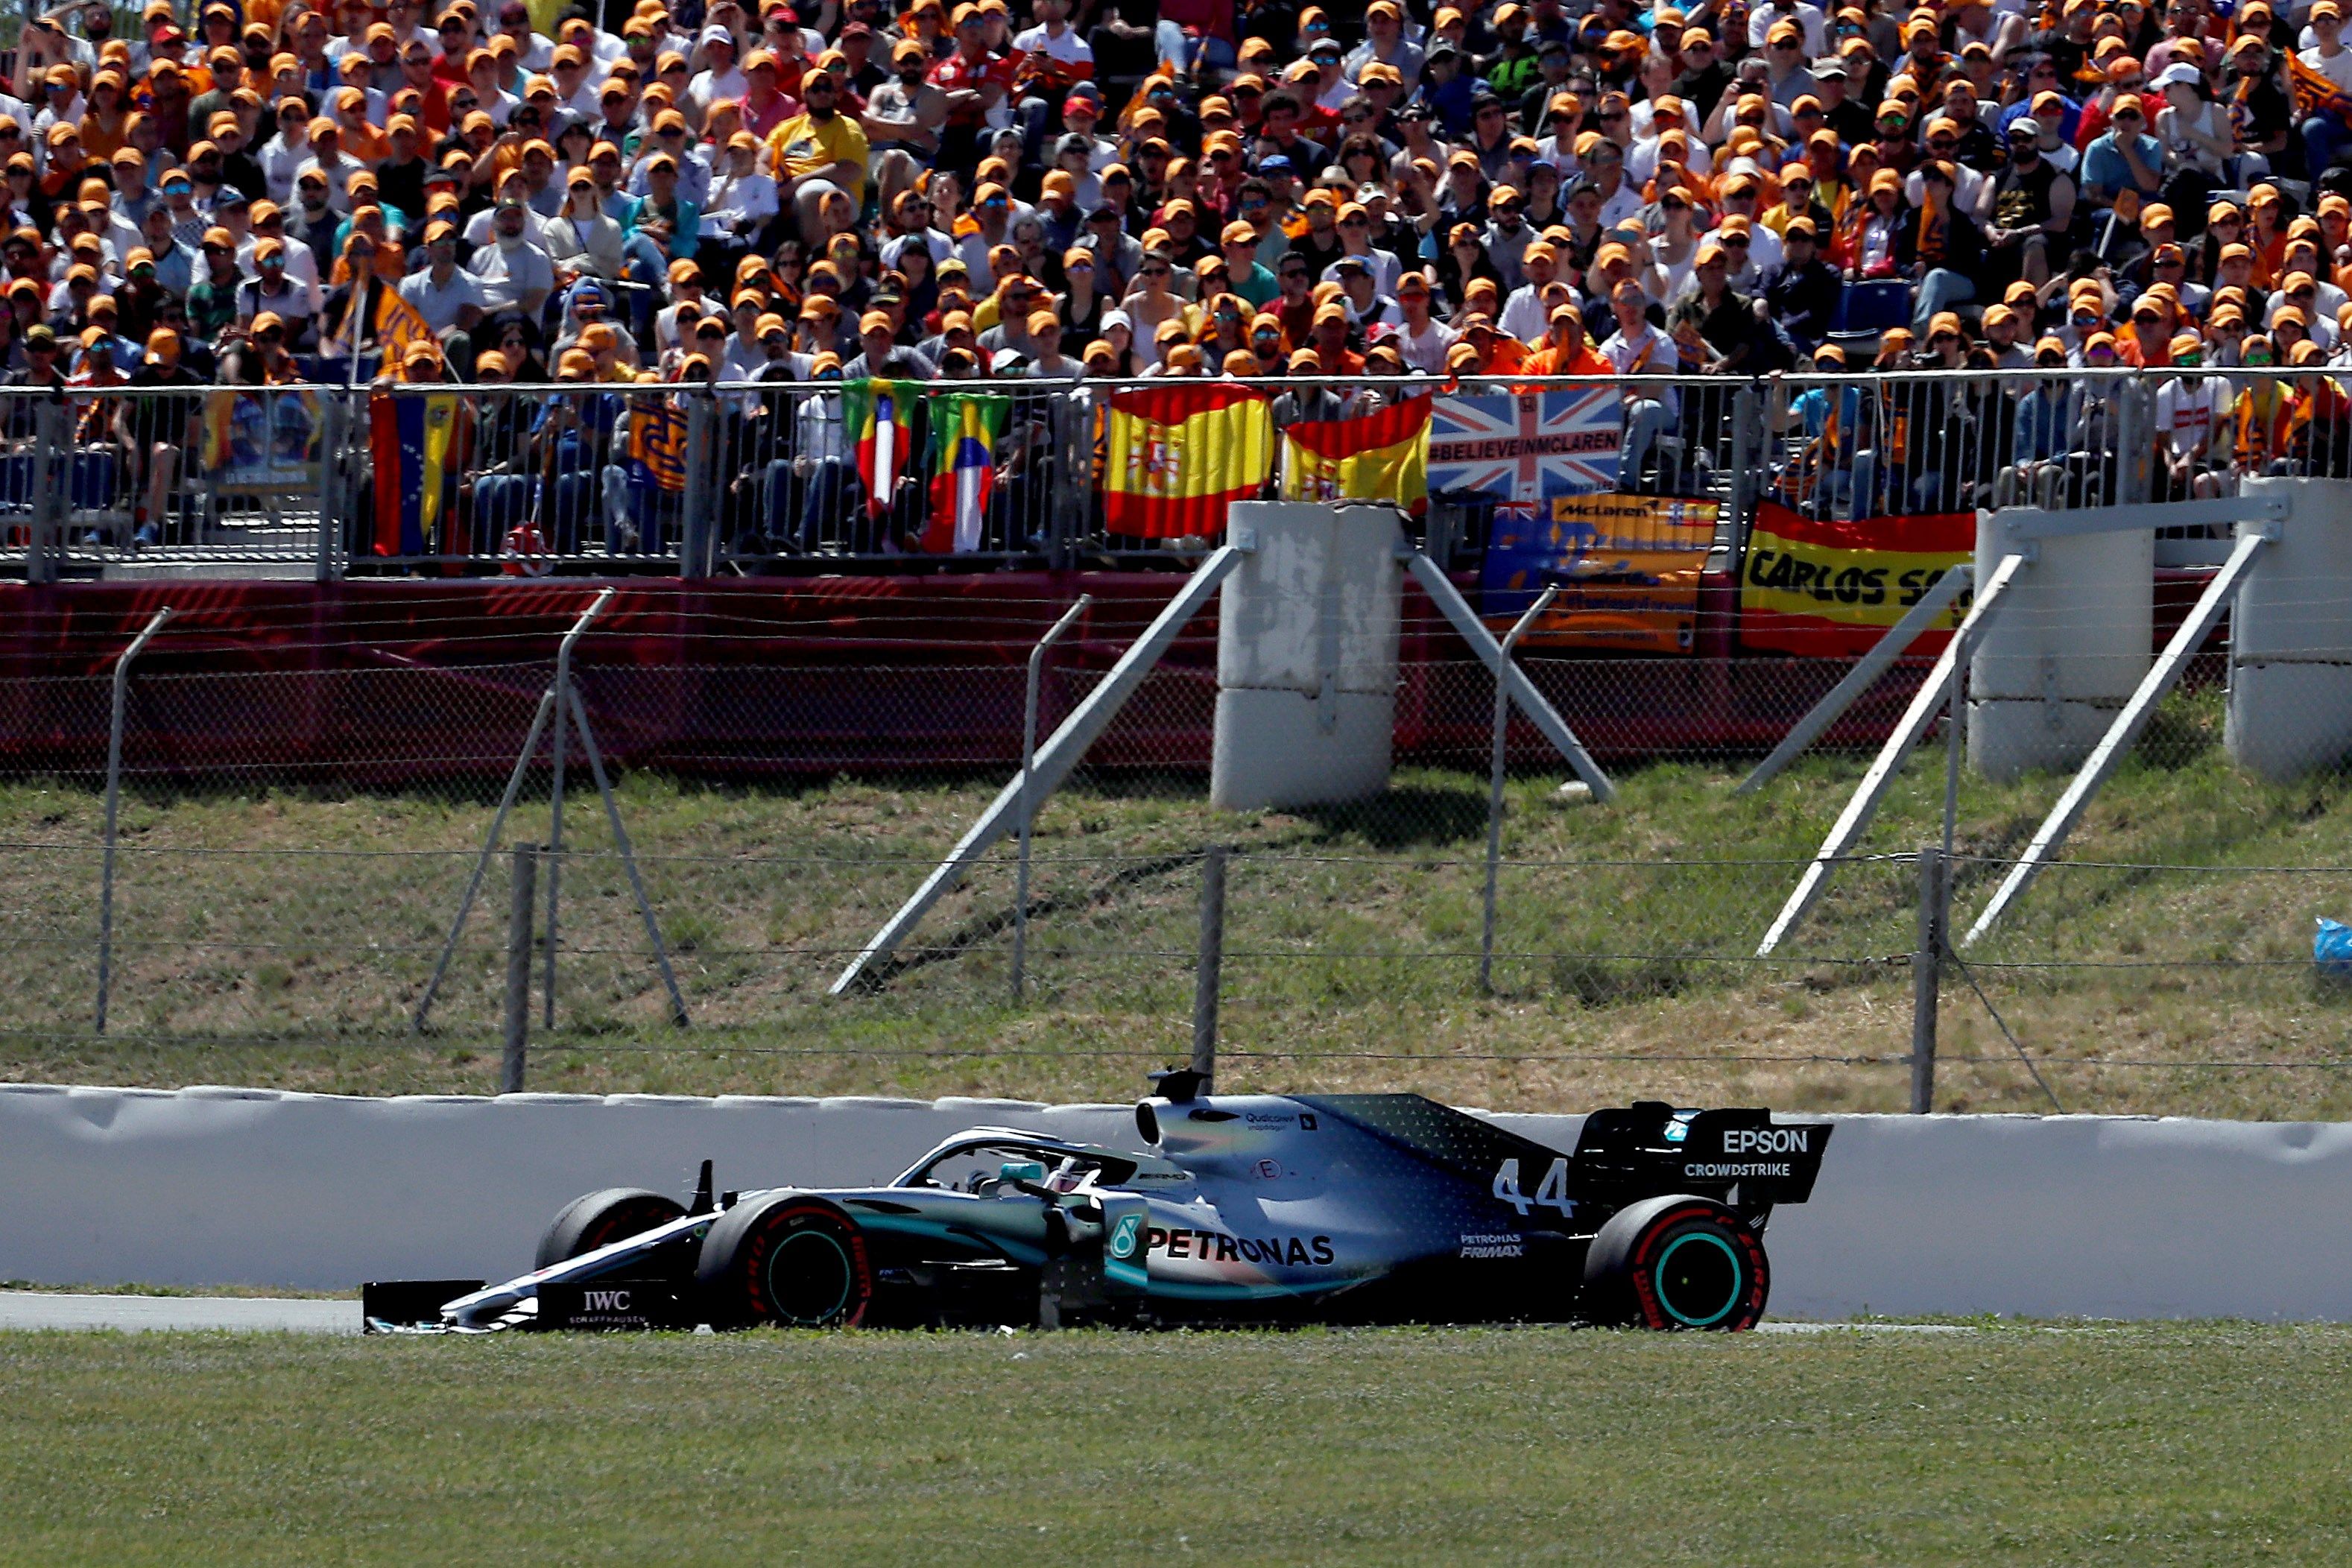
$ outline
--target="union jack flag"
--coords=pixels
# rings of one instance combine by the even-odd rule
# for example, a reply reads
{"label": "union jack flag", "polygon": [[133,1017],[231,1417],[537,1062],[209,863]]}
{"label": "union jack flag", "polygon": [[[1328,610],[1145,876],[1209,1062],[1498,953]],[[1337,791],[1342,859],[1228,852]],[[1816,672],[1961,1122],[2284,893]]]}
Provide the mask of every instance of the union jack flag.
{"label": "union jack flag", "polygon": [[1435,398],[1427,470],[1430,491],[1487,491],[1498,497],[1498,509],[1532,514],[1549,498],[1613,490],[1619,482],[1622,400],[1617,388],[1604,386],[1580,389]]}

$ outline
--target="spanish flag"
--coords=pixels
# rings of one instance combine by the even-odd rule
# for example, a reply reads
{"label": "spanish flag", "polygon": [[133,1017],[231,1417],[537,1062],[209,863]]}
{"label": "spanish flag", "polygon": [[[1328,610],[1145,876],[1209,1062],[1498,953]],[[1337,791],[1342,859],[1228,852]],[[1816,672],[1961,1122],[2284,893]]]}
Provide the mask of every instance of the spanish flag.
{"label": "spanish flag", "polygon": [[1393,501],[1417,515],[1426,510],[1428,490],[1427,470],[1432,401],[1427,395],[1399,402],[1365,418],[1296,423],[1284,431],[1281,496],[1286,500],[1328,501],[1345,499]]}
{"label": "spanish flag", "polygon": [[459,398],[452,393],[418,395],[378,395],[371,399],[371,441],[376,478],[373,552],[379,556],[404,557],[426,554],[440,521]]}
{"label": "spanish flag", "polygon": [[844,426],[855,439],[859,474],[866,489],[869,515],[878,520],[887,514],[899,478],[908,469],[921,389],[919,384],[882,379],[862,379],[843,384]]}
{"label": "spanish flag", "polygon": [[931,553],[969,552],[981,547],[985,512],[995,476],[994,450],[1013,406],[1010,397],[951,393],[935,398],[931,414],[935,458],[930,489],[930,514],[921,540],[922,549]]}
{"label": "spanish flag", "polygon": [[[1952,567],[1973,559],[1977,521],[1972,512],[1845,520],[1810,518],[1772,501],[1757,505],[1741,574],[1741,645],[1826,658],[1862,656]],[[1915,652],[1939,652],[1968,607],[1964,594],[1915,645]]]}
{"label": "spanish flag", "polygon": [[1110,401],[1105,485],[1107,531],[1129,537],[1207,536],[1223,530],[1230,503],[1255,498],[1273,469],[1273,430],[1268,400],[1257,388],[1230,382],[1171,381],[1149,389],[1114,393]]}

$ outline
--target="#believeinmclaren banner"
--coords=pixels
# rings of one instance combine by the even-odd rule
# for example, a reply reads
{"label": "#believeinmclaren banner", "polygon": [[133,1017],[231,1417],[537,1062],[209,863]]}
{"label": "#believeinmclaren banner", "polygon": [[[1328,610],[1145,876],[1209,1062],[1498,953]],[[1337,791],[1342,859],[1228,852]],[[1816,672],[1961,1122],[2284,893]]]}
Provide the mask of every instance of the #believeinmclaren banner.
{"label": "#believeinmclaren banner", "polygon": [[1613,490],[1618,484],[1623,405],[1622,393],[1612,385],[1565,390],[1439,397],[1434,401],[1428,461],[1428,485],[1433,493],[1491,493],[1501,506],[1533,517],[1550,498]]}
{"label": "#believeinmclaren banner", "polygon": [[1533,519],[1498,509],[1481,575],[1483,614],[1506,628],[1546,586],[1559,584],[1562,592],[1528,638],[1578,647],[1686,652],[1693,647],[1700,578],[1721,511],[1717,502],[1631,495],[1603,494],[1555,498]]}
{"label": "#believeinmclaren banner", "polygon": [[1270,405],[1262,391],[1237,383],[1178,380],[1143,390],[1114,393],[1109,403],[1104,486],[1107,531],[1131,537],[1210,536],[1222,531],[1231,502],[1255,499],[1272,471],[1274,448]]}
{"label": "#believeinmclaren banner", "polygon": [[[1811,519],[1771,501],[1758,505],[1741,577],[1741,640],[1744,646],[1819,657],[1853,658],[1866,652],[1947,571],[1973,558],[1977,521],[1971,512],[1837,521]],[[1963,594],[1913,646],[1912,653],[1938,653],[1969,608],[1969,595]]]}
{"label": "#believeinmclaren banner", "polygon": [[1427,468],[1432,399],[1425,395],[1396,403],[1365,418],[1294,423],[1284,430],[1281,495],[1285,500],[1328,501],[1345,499],[1392,500],[1417,516],[1426,510],[1428,489]]}

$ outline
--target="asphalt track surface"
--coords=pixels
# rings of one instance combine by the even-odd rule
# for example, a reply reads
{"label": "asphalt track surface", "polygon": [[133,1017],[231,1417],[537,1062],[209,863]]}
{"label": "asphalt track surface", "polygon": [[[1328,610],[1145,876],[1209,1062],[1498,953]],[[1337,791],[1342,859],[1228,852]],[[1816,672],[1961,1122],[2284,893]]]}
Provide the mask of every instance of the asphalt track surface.
{"label": "asphalt track surface", "polygon": [[[356,1335],[362,1330],[358,1301],[335,1300],[161,1296],[0,1290],[0,1331],[223,1331]],[[1757,1331],[1800,1333],[1847,1329],[1867,1331],[1967,1332],[1963,1326],[1869,1323],[1855,1325],[1770,1321]]]}
{"label": "asphalt track surface", "polygon": [[362,1328],[360,1302],[345,1300],[183,1297],[0,1291],[0,1330],[119,1331],[213,1331],[357,1335]]}

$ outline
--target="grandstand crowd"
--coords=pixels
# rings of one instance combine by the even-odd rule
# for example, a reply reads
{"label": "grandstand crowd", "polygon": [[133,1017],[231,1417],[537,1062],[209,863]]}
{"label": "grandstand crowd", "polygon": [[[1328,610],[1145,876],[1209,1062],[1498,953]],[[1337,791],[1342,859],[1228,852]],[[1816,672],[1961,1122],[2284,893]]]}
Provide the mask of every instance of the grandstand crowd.
{"label": "grandstand crowd", "polygon": [[[0,354],[15,384],[767,381],[1688,374],[1746,377],[1805,367],[2172,367],[2158,430],[2179,488],[2290,459],[2348,419],[2334,377],[2233,383],[2230,367],[2332,365],[2352,353],[2352,70],[2339,0],[2273,8],[2263,0],[1950,0],[1940,5],[1721,0],[1640,11],[1630,0],[1325,5],[1215,0],[466,0],[214,1],[192,15],[154,0],[128,37],[105,5],[69,5],[26,23],[0,114],[8,222],[0,235]],[[2016,382],[1987,419],[1993,472],[2097,452],[2095,418],[2053,383]],[[1883,418],[1850,391],[1800,401],[1800,432],[1821,438]],[[1633,468],[1686,416],[1671,394],[1634,400],[1626,448]],[[1369,393],[1292,395],[1294,418],[1374,407]]]}

